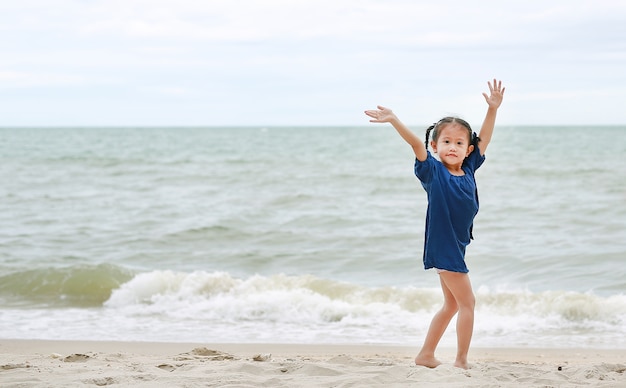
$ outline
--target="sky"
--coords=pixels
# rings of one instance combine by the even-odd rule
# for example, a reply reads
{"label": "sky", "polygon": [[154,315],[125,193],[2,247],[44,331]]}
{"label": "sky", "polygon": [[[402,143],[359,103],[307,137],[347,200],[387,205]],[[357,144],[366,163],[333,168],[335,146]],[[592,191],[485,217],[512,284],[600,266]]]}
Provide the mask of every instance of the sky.
{"label": "sky", "polygon": [[626,0],[527,0],[523,1],[407,0],[22,0],[0,2],[0,127],[25,126],[281,126],[370,125],[363,111],[379,105],[390,107],[405,123],[428,124],[445,115],[459,115],[477,127],[483,119],[487,106],[482,95],[489,80],[501,79],[506,88],[504,101],[498,113],[499,125],[626,125]]}

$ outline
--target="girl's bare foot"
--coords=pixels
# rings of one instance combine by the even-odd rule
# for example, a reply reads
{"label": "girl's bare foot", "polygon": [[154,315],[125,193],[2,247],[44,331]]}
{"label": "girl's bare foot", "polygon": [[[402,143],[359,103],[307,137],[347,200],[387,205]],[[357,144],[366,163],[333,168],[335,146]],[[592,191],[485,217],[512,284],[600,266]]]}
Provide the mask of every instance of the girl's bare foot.
{"label": "girl's bare foot", "polygon": [[468,361],[461,361],[457,360],[454,364],[454,366],[466,370],[471,368],[467,362]]}
{"label": "girl's bare foot", "polygon": [[415,359],[415,364],[419,366],[424,366],[430,368],[435,368],[440,365],[442,363],[433,356],[426,356],[418,355]]}

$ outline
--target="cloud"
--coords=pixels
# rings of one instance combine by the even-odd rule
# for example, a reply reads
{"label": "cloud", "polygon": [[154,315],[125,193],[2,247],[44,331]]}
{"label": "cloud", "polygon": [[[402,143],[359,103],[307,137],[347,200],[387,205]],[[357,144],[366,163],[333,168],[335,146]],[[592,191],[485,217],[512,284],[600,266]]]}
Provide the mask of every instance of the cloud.
{"label": "cloud", "polygon": [[63,86],[82,85],[86,83],[84,77],[71,74],[36,72],[4,71],[0,71],[0,82],[4,88],[29,88],[47,86]]}
{"label": "cloud", "polygon": [[[0,95],[22,88],[23,103],[54,96],[49,105],[80,98],[85,124],[106,107],[112,120],[143,124],[163,123],[160,117],[167,108],[167,120],[200,123],[205,119],[201,106],[219,106],[233,124],[256,123],[358,123],[352,112],[361,112],[363,105],[385,102],[405,111],[439,112],[450,109],[469,116],[484,109],[481,95],[487,80],[496,76],[509,82],[511,103],[503,108],[514,110],[515,119],[553,120],[546,111],[540,119],[533,116],[538,104],[561,98],[580,105],[583,92],[606,90],[596,85],[612,83],[611,94],[597,93],[595,99],[626,99],[626,5],[621,1],[498,1],[488,0],[470,4],[459,0],[426,1],[392,0],[383,2],[370,0],[356,1],[216,0],[207,2],[187,0],[63,0],[47,1],[26,0],[0,4],[0,30],[13,37],[0,43]],[[81,113],[71,112],[71,103],[55,107],[59,113],[78,121]],[[125,109],[147,99],[154,109]],[[25,120],[8,110],[0,112],[5,120]],[[320,105],[334,107],[322,117],[318,113]],[[592,120],[582,116],[571,120]],[[199,109],[191,111],[183,103]]]}

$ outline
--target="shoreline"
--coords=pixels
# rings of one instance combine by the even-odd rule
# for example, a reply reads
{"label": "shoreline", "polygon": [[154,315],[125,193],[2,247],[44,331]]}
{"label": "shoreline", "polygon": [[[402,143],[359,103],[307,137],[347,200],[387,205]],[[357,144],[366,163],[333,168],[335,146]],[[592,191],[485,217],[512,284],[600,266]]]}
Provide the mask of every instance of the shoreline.
{"label": "shoreline", "polygon": [[470,370],[463,370],[453,367],[455,348],[441,348],[436,356],[444,363],[435,369],[415,366],[413,361],[418,349],[414,346],[367,344],[280,344],[140,342],[0,339],[0,385],[11,387],[61,387],[83,385],[126,387],[185,386],[216,386],[329,387],[407,385],[434,387],[443,385],[464,387],[481,386],[515,387],[520,385],[561,386],[583,385],[609,387],[626,386],[626,349],[550,348],[470,348]]}

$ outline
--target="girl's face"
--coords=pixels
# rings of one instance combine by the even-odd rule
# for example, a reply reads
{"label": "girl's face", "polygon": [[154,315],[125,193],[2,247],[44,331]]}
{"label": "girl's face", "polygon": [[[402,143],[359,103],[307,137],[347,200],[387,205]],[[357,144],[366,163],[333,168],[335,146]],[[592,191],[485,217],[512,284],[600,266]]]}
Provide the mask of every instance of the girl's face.
{"label": "girl's face", "polygon": [[434,152],[438,154],[441,162],[449,168],[460,168],[464,159],[471,153],[474,147],[470,143],[470,137],[467,128],[457,123],[449,123],[439,130],[437,141],[431,141],[431,145]]}

